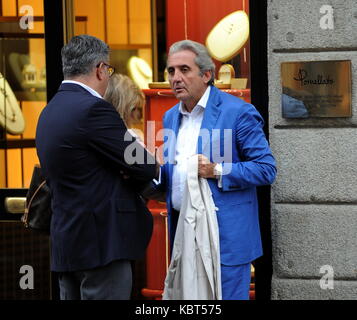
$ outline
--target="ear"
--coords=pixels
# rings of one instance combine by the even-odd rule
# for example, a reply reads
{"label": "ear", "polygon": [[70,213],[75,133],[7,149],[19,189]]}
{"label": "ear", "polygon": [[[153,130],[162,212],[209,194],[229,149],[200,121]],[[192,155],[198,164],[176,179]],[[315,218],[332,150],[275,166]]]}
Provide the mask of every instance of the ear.
{"label": "ear", "polygon": [[103,80],[105,76],[104,71],[102,67],[102,65],[101,65],[97,68],[96,69],[96,76],[98,79],[99,80]]}
{"label": "ear", "polygon": [[202,77],[205,83],[207,84],[210,80],[212,75],[211,71],[205,71]]}

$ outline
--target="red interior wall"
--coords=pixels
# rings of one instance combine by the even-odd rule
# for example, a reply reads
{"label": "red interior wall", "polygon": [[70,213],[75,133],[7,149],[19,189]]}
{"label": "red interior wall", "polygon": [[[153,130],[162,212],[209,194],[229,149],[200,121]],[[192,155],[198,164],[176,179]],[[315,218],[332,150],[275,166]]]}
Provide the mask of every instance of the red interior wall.
{"label": "red interior wall", "polygon": [[[167,49],[175,42],[185,39],[187,34],[187,39],[193,40],[204,44],[209,31],[223,18],[227,15],[235,11],[244,9],[249,17],[249,0],[166,0],[166,18],[167,16],[166,24],[167,28],[166,33]],[[249,40],[245,46],[248,63],[244,63],[242,56],[241,60],[241,77],[245,77],[249,78]],[[221,64],[215,60],[218,69]],[[185,21],[185,6],[186,8],[186,24]],[[240,54],[243,55],[243,48]]]}

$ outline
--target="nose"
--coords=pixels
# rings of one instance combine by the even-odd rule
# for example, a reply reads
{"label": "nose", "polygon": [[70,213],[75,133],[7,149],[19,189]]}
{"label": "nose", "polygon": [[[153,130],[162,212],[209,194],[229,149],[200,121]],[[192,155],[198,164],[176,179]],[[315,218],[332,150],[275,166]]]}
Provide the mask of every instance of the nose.
{"label": "nose", "polygon": [[182,79],[182,74],[179,70],[175,70],[175,71],[171,76],[171,81],[175,83],[176,82],[180,82]]}

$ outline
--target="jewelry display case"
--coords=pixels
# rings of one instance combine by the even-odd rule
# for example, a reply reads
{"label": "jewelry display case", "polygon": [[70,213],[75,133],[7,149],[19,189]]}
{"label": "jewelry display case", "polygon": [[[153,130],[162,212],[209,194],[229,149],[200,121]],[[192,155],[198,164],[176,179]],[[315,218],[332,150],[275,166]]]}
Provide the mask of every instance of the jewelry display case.
{"label": "jewelry display case", "polygon": [[45,44],[44,37],[43,17],[34,17],[34,28],[31,32],[21,29],[18,17],[1,17],[0,22],[0,55],[2,59],[0,63],[0,182],[0,188],[24,188],[28,187],[34,163],[38,163],[35,147],[35,131],[38,117],[46,102]]}
{"label": "jewelry display case", "polygon": [[39,2],[29,1],[36,15],[30,18],[34,22],[30,24],[28,18],[19,16],[21,7],[14,1],[0,1],[1,6],[0,25],[0,168],[0,235],[2,240],[0,247],[0,300],[37,300],[50,299],[52,289],[50,267],[50,245],[48,236],[32,232],[25,229],[20,221],[21,213],[8,211],[6,199],[24,199],[30,182],[34,164],[38,162],[35,146],[35,133],[38,117],[46,103],[46,75],[44,26],[43,9]]}

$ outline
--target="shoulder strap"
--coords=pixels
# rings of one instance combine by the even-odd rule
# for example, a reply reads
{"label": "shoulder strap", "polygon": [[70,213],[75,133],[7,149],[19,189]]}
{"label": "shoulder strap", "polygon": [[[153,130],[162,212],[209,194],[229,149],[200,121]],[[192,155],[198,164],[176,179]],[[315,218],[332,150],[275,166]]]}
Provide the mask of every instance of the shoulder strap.
{"label": "shoulder strap", "polygon": [[45,179],[37,188],[33,194],[28,202],[26,202],[26,206],[25,209],[24,214],[21,219],[21,220],[24,224],[27,229],[28,226],[28,216],[29,210],[31,206],[32,202],[36,195],[43,186],[45,185],[46,181]]}

